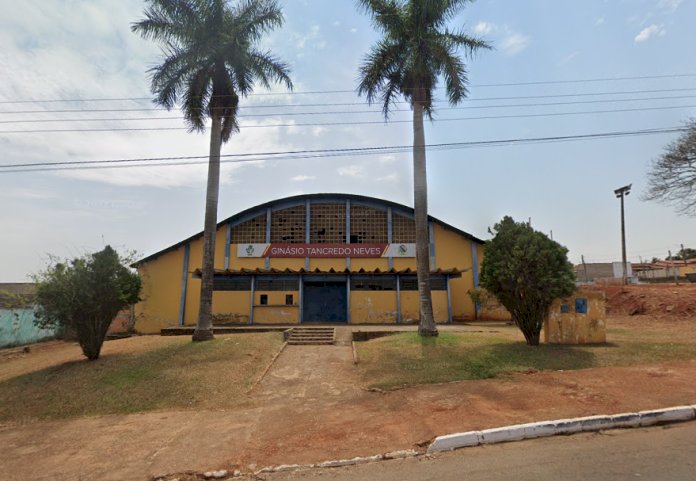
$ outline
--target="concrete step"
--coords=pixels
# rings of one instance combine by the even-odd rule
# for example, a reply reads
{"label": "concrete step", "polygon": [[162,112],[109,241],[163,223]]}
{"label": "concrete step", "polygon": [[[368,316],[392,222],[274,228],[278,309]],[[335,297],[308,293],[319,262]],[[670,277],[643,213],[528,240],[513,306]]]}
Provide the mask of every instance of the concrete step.
{"label": "concrete step", "polygon": [[333,328],[293,328],[288,338],[288,344],[293,345],[331,345],[334,343],[335,331]]}

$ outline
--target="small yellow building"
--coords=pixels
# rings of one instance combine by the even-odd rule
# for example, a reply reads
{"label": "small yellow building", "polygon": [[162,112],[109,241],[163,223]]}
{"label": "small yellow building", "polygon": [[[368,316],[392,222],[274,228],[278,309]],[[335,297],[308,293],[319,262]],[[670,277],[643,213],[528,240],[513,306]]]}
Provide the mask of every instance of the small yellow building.
{"label": "small yellow building", "polygon": [[[415,230],[412,208],[376,198],[342,194],[311,194],[279,199],[244,211],[220,222],[217,227],[213,305],[213,325],[255,324],[346,323],[414,323],[419,317],[415,254]],[[143,281],[142,301],[136,305],[136,330],[143,333],[158,333],[162,328],[195,325],[198,314],[203,235],[199,233],[139,261],[136,265]],[[440,220],[430,217],[429,224],[431,243],[430,261],[433,305],[436,321],[442,323],[475,318],[475,306],[467,292],[478,285],[479,264],[483,253],[483,241]]]}

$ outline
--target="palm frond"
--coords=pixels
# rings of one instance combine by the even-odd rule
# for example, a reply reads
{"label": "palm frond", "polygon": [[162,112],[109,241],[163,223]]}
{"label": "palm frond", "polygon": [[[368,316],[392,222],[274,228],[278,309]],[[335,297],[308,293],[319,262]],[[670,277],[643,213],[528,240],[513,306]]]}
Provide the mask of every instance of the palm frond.
{"label": "palm frond", "polygon": [[211,75],[210,69],[205,66],[192,73],[189,77],[183,97],[182,108],[186,120],[189,124],[192,131],[197,131],[201,132],[205,130],[205,122],[207,114],[205,106],[209,104],[212,86],[210,81]]}
{"label": "palm frond", "polygon": [[289,90],[293,90],[293,85],[289,75],[290,71],[289,65],[278,58],[272,55],[270,51],[263,51],[251,50],[249,57],[250,68],[263,86],[268,89],[271,89],[270,82],[283,83]]}
{"label": "palm frond", "polygon": [[188,0],[150,0],[150,7],[145,10],[145,19],[131,24],[131,30],[144,38],[164,42],[181,41],[187,38],[191,33],[199,19],[195,6],[195,2]]}
{"label": "palm frond", "polygon": [[237,34],[239,37],[251,42],[258,40],[265,33],[281,26],[284,22],[284,17],[280,8],[275,0],[248,0],[241,3],[234,13]]}
{"label": "palm frond", "polygon": [[404,14],[404,6],[402,1],[392,0],[358,0],[358,4],[360,8],[370,15],[374,26],[385,33],[393,36],[397,36],[397,32],[403,31],[406,27],[404,21],[406,18]]}
{"label": "palm frond", "polygon": [[480,49],[492,49],[491,44],[482,39],[468,35],[463,32],[454,32],[446,31],[440,36],[446,41],[458,49],[463,49],[465,54],[470,58]]}
{"label": "palm frond", "polygon": [[389,39],[381,39],[372,49],[365,58],[360,67],[360,81],[358,87],[358,95],[365,95],[369,104],[374,103],[384,88],[388,87],[390,91],[386,97],[382,96],[384,114],[387,118],[392,100],[395,94],[401,90],[401,85],[393,83],[395,79],[401,80],[403,76],[404,55],[406,51],[404,44],[394,42]]}
{"label": "palm frond", "polygon": [[238,0],[232,6],[230,0],[149,0],[143,19],[133,24],[132,30],[147,39],[155,40],[163,46],[164,59],[160,65],[150,69],[151,87],[156,102],[171,110],[181,99],[185,119],[191,130],[200,131],[205,130],[205,120],[213,113],[221,113],[223,122],[222,131],[223,141],[227,141],[233,132],[238,131],[237,114],[240,98],[252,92],[256,82],[267,88],[277,82],[292,88],[288,65],[266,51],[255,50],[255,44],[263,34],[283,24],[282,12],[276,0]]}

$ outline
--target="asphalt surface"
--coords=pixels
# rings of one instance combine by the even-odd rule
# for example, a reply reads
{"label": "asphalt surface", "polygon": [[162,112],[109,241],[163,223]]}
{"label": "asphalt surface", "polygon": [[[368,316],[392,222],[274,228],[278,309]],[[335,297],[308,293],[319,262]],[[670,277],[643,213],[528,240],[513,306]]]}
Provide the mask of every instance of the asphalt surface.
{"label": "asphalt surface", "polygon": [[416,480],[421,481],[476,480],[497,481],[507,480],[524,481],[636,480],[683,481],[696,481],[696,421],[688,423],[641,429],[617,430],[568,436],[562,436],[526,441],[468,448],[427,458],[423,457],[381,462],[342,468],[316,469],[291,473],[278,473],[262,476],[269,481],[302,480],[318,480],[329,479],[333,481],[353,480],[398,481]]}

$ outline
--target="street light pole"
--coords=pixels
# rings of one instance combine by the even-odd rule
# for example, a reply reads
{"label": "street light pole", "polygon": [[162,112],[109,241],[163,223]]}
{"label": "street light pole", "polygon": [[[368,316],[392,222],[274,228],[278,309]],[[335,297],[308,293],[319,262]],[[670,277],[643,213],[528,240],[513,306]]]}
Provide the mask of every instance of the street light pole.
{"label": "street light pole", "polygon": [[614,192],[617,198],[620,198],[621,208],[621,225],[622,247],[622,265],[623,271],[622,282],[625,286],[627,283],[627,265],[626,252],[625,229],[624,201],[624,197],[630,194],[630,191],[632,184],[628,185],[615,190]]}

